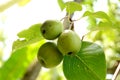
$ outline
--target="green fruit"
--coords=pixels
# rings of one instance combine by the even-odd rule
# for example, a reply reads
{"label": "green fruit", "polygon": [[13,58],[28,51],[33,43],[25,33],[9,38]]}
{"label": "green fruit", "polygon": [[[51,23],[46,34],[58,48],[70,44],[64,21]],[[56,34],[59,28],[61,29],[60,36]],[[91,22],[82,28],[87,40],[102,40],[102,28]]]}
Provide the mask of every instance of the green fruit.
{"label": "green fruit", "polygon": [[40,62],[43,67],[47,68],[51,68],[56,66],[62,61],[63,57],[62,53],[59,51],[55,43],[51,42],[46,42],[48,43],[43,44],[39,49],[37,57],[39,62]]}
{"label": "green fruit", "polygon": [[56,20],[48,20],[46,21],[42,24],[41,29],[40,29],[42,34],[45,39],[51,40],[55,39],[61,34],[63,30],[63,26],[61,22]]}
{"label": "green fruit", "polygon": [[59,37],[57,43],[58,48],[61,52],[63,55],[72,55],[78,53],[81,47],[81,41],[79,37],[74,31],[70,30],[65,30]]}

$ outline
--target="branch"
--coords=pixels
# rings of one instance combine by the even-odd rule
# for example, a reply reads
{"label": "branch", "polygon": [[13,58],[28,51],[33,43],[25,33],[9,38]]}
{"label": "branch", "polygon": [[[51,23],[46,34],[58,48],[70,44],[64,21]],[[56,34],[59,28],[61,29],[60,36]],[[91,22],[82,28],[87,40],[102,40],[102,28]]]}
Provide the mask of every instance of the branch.
{"label": "branch", "polygon": [[29,67],[23,78],[20,80],[36,80],[37,77],[41,69],[41,67],[40,63],[36,60],[30,65],[32,66],[29,66]]}
{"label": "branch", "polygon": [[11,0],[9,1],[4,4],[0,5],[0,12],[2,12],[9,8],[15,4],[23,0]]}
{"label": "branch", "polygon": [[116,80],[118,73],[119,75],[120,69],[120,61],[118,65],[118,66],[112,78],[112,80]]}
{"label": "branch", "polygon": [[[74,13],[70,15],[67,13],[66,14],[67,17],[65,17],[63,23],[65,31],[67,29],[75,30],[74,29],[74,23],[72,22],[72,18],[74,14]],[[74,0],[74,1],[79,3],[83,1],[84,0]]]}

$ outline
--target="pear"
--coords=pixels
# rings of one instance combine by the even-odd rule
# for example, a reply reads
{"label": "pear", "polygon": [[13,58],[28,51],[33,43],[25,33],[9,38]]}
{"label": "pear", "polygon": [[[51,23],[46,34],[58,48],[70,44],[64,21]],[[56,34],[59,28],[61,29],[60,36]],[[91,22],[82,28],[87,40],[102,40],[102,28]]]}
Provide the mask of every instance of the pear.
{"label": "pear", "polygon": [[57,43],[58,49],[60,50],[63,55],[73,55],[79,52],[81,47],[81,39],[80,38],[74,31],[70,30],[65,30],[59,37]]}
{"label": "pear", "polygon": [[38,60],[43,67],[47,68],[51,68],[57,66],[59,63],[60,65],[61,60],[62,62],[63,57],[62,53],[59,51],[55,43],[51,42],[46,42],[46,43],[42,45],[39,49],[37,56]]}
{"label": "pear", "polygon": [[49,40],[53,40],[57,38],[63,31],[63,25],[60,21],[56,20],[46,20],[42,25],[40,29],[41,32],[44,38]]}

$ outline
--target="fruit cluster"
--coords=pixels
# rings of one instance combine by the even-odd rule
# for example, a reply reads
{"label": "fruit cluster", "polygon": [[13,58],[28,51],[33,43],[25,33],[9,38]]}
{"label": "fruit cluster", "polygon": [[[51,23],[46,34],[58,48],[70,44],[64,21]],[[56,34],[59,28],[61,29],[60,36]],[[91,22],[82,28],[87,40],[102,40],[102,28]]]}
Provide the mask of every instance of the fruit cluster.
{"label": "fruit cluster", "polygon": [[81,47],[81,41],[79,37],[74,31],[70,30],[64,30],[63,24],[59,21],[55,20],[46,20],[42,25],[40,28],[40,31],[43,37],[48,40],[53,40],[57,39],[57,44],[56,44],[52,41],[44,43],[39,49],[37,57],[42,66],[47,68],[51,68],[57,66],[62,60],[64,55],[73,55],[77,53],[78,53]]}

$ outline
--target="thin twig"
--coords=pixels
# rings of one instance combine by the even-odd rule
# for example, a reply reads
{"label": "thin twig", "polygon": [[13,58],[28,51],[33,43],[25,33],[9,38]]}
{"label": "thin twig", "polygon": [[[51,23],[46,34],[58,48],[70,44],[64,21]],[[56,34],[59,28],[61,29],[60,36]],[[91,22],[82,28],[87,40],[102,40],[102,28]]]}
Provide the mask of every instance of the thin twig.
{"label": "thin twig", "polygon": [[114,74],[112,78],[112,80],[115,80],[116,79],[118,74],[119,74],[120,70],[120,61],[117,68],[118,69],[116,69]]}

